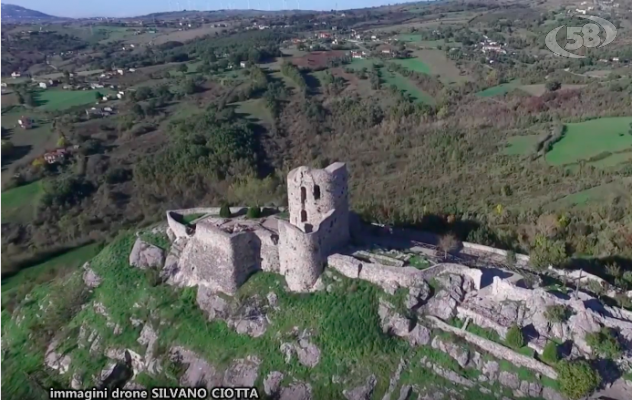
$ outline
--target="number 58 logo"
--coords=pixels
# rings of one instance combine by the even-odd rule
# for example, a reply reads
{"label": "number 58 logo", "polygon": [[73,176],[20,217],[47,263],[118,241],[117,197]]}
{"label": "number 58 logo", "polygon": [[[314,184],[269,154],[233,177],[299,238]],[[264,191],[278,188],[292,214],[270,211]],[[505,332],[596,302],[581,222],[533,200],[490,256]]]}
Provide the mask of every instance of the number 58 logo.
{"label": "number 58 logo", "polygon": [[[580,27],[566,27],[566,36],[567,42],[563,49],[557,42],[557,34],[564,26],[557,27],[548,33],[545,40],[545,44],[551,51],[563,57],[574,58],[585,58],[586,56],[569,52],[585,47],[589,48],[602,47],[612,42],[616,37],[617,32],[615,26],[605,19],[595,16],[584,16],[580,15],[577,17],[591,20],[597,23],[588,23]],[[603,43],[599,34],[602,28],[605,32],[606,37]]]}

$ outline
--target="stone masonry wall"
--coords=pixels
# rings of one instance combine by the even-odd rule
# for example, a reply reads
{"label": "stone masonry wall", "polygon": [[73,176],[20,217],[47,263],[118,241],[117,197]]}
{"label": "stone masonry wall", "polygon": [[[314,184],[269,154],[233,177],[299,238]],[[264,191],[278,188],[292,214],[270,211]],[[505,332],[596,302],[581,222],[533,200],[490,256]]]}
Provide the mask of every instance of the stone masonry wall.
{"label": "stone masonry wall", "polygon": [[285,276],[288,287],[291,291],[305,292],[310,290],[320,276],[323,270],[323,266],[318,232],[305,233],[299,228],[284,220],[278,220],[279,242],[278,250],[280,266],[279,269],[281,274]]}
{"label": "stone masonry wall", "polygon": [[442,330],[453,333],[463,338],[473,344],[488,352],[495,357],[506,360],[515,365],[527,368],[555,380],[558,378],[557,372],[549,366],[530,357],[518,353],[506,347],[456,327],[451,326],[432,316],[426,316],[436,327]]}
{"label": "stone masonry wall", "polygon": [[260,249],[261,245],[259,237],[250,231],[229,234],[213,224],[201,222],[198,226],[196,234],[188,242],[182,252],[178,265],[180,271],[180,283],[187,286],[194,286],[198,285],[208,287],[215,291],[219,291],[229,294],[234,294],[250,273],[260,267],[261,263],[260,256]]}
{"label": "stone masonry wall", "polygon": [[426,269],[422,271],[422,275],[425,280],[430,280],[435,277],[442,274],[449,273],[469,277],[474,283],[476,290],[480,290],[481,282],[483,273],[480,269],[472,268],[460,264],[448,263],[442,263]]}
{"label": "stone masonry wall", "polygon": [[353,257],[340,254],[332,254],[327,259],[328,266],[334,269],[343,275],[355,279],[362,279],[368,281],[391,291],[395,290],[400,287],[411,287],[421,283],[424,279],[421,271],[412,267],[395,267],[379,264],[364,262]]}
{"label": "stone masonry wall", "polygon": [[262,271],[279,273],[280,266],[279,255],[279,234],[264,228],[255,230],[254,233],[258,238],[260,242],[260,249],[261,267]]}

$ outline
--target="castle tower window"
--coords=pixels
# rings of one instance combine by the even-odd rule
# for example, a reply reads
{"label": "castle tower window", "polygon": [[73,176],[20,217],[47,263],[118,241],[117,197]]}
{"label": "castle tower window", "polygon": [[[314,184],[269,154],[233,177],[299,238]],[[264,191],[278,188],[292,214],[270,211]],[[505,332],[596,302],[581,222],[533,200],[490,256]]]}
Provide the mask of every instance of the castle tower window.
{"label": "castle tower window", "polygon": [[301,202],[304,203],[305,203],[306,199],[306,189],[305,187],[301,187]]}
{"label": "castle tower window", "polygon": [[314,185],[314,193],[313,191],[314,199],[316,200],[320,199],[321,194],[319,185]]}
{"label": "castle tower window", "polygon": [[301,210],[301,222],[306,222],[307,220],[307,214],[306,210]]}

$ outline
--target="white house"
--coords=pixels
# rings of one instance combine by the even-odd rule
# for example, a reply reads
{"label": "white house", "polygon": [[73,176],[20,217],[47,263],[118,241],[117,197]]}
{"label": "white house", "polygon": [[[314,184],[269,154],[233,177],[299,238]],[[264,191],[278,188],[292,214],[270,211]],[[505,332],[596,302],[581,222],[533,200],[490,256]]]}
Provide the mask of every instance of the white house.
{"label": "white house", "polygon": [[576,9],[576,11],[577,13],[585,15],[587,12],[587,10],[583,9]]}
{"label": "white house", "polygon": [[47,88],[47,84],[43,82],[40,82],[39,85],[39,87],[45,89]]}
{"label": "white house", "polygon": [[619,62],[620,60],[620,58],[618,57],[613,57],[612,60],[614,62]]}
{"label": "white house", "polygon": [[124,70],[122,69],[118,69],[117,72],[119,75],[124,75]]}
{"label": "white house", "polygon": [[245,61],[241,61],[240,63],[240,67],[242,68],[246,68],[246,64],[247,65]]}
{"label": "white house", "polygon": [[362,59],[363,57],[362,53],[358,51],[352,51],[352,58],[357,59]]}
{"label": "white house", "polygon": [[133,73],[134,72],[137,70],[134,68],[129,68],[129,72]]}
{"label": "white house", "polygon": [[12,78],[14,78],[21,77],[21,73],[19,72],[14,72],[11,74]]}

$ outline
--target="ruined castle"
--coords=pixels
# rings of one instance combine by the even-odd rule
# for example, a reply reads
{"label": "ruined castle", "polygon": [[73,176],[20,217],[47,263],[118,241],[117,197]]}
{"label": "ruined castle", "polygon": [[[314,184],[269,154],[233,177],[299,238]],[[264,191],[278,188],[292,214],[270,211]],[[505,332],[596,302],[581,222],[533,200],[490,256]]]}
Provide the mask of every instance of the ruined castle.
{"label": "ruined castle", "polygon": [[[348,172],[345,164],[338,162],[323,169],[313,169],[302,166],[291,171],[287,178],[287,184],[289,220],[274,216],[257,220],[237,218],[226,219],[214,217],[205,217],[197,222],[194,232],[176,218],[177,211],[167,211],[168,224],[176,239],[182,239],[183,246],[179,257],[175,257],[172,278],[178,284],[189,286],[203,286],[212,290],[232,294],[257,270],[261,270],[280,273],[285,277],[289,290],[300,292],[310,291],[318,281],[330,254],[348,243],[350,237],[348,193]],[[191,209],[187,213],[206,212],[210,209]]]}

